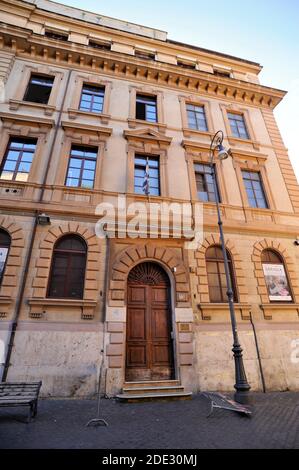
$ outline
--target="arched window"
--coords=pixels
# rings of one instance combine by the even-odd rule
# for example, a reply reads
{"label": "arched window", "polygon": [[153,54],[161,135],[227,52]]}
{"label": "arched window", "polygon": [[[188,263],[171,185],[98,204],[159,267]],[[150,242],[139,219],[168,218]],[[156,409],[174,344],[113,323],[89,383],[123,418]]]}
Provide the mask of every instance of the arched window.
{"label": "arched window", "polygon": [[58,240],[54,248],[48,290],[48,297],[60,298],[81,299],[83,298],[85,274],[86,265],[87,249],[86,243],[82,239],[81,237],[74,235],[66,235]]}
{"label": "arched window", "polygon": [[265,249],[261,254],[261,258],[265,280],[268,292],[269,299],[271,302],[280,301],[287,301],[289,302],[293,300],[292,296],[289,282],[282,257],[278,253],[274,251],[269,249]]}
{"label": "arched window", "polygon": [[[206,252],[206,264],[207,268],[208,282],[210,302],[219,303],[228,302],[227,295],[227,289],[223,256],[222,249],[220,246],[215,245],[208,248]],[[236,286],[233,269],[231,258],[229,253],[227,252],[228,261],[232,287],[234,295],[234,301],[237,301]]]}
{"label": "arched window", "polygon": [[11,238],[9,234],[5,231],[1,229],[0,230],[0,286],[2,281],[9,250],[11,242]]}

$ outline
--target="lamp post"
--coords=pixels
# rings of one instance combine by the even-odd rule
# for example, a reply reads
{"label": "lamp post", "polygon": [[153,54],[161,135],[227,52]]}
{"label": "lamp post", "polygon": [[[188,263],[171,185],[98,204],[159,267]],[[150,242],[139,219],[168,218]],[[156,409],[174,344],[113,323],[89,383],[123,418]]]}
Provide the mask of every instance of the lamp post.
{"label": "lamp post", "polygon": [[227,255],[223,230],[223,226],[219,204],[215,173],[214,160],[215,151],[217,150],[219,160],[225,160],[230,154],[230,150],[226,150],[222,144],[224,136],[222,131],[216,132],[211,141],[210,148],[210,166],[217,210],[218,223],[222,250],[223,254],[224,262],[228,302],[229,306],[233,338],[233,349],[232,347],[235,365],[235,383],[234,387],[236,391],[234,397],[237,402],[244,404],[249,403],[249,394],[250,386],[247,380],[243,360],[242,349],[239,341],[237,327],[234,305],[233,292]]}

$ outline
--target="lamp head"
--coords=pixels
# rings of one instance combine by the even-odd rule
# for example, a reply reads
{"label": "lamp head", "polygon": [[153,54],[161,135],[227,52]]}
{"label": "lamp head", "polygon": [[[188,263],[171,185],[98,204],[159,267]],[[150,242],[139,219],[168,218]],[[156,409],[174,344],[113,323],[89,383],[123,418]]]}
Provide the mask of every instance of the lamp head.
{"label": "lamp head", "polygon": [[231,154],[231,150],[229,148],[228,150],[221,144],[219,144],[218,147],[218,155],[217,155],[219,160],[224,160],[228,158]]}

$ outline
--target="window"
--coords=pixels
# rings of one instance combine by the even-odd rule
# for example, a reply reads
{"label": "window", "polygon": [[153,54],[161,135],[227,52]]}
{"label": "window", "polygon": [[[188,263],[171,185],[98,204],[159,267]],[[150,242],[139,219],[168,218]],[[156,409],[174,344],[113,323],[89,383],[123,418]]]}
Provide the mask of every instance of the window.
{"label": "window", "polygon": [[158,196],[160,195],[159,166],[159,159],[156,157],[141,155],[136,155],[135,160],[134,189],[135,193],[142,194],[146,194]]}
{"label": "window", "polygon": [[88,147],[76,146],[72,146],[70,156],[65,185],[67,186],[74,187],[93,188],[94,184],[96,166],[98,149],[95,147]]}
{"label": "window", "polygon": [[186,69],[192,70],[196,70],[196,64],[194,63],[185,62],[178,60],[177,63],[178,66]]}
{"label": "window", "polygon": [[155,53],[153,52],[143,51],[139,50],[135,50],[135,56],[142,59],[151,60],[155,60]]}
{"label": "window", "polygon": [[228,118],[233,136],[238,138],[245,139],[249,139],[249,135],[245,124],[244,116],[242,115],[228,112]]}
{"label": "window", "polygon": [[80,110],[98,113],[102,113],[103,109],[104,96],[105,92],[105,87],[101,86],[96,86],[84,84],[82,90],[79,108]]}
{"label": "window", "polygon": [[[197,191],[198,199],[205,202],[209,201],[216,202],[216,197],[213,182],[213,177],[212,177],[210,165],[204,164],[195,163],[194,166]],[[217,180],[216,185],[218,201],[220,201],[218,188],[217,187]]]}
{"label": "window", "polygon": [[149,96],[145,95],[137,94],[136,99],[136,119],[145,120],[151,122],[157,122],[157,100],[155,96]]}
{"label": "window", "polygon": [[2,281],[9,250],[11,242],[11,238],[9,234],[5,231],[1,229],[0,230],[0,286]]}
{"label": "window", "polygon": [[62,41],[66,41],[68,40],[68,36],[67,34],[59,33],[52,31],[46,30],[45,32],[45,36],[51,39],[53,39]]}
{"label": "window", "polygon": [[[228,302],[227,293],[227,289],[223,255],[221,246],[216,246],[209,247],[206,252],[206,262],[208,281],[209,292],[210,302],[219,303]],[[234,297],[234,301],[237,301],[236,288],[232,263],[230,254],[226,251],[228,260],[231,283],[233,291]]]}
{"label": "window", "polygon": [[54,77],[37,75],[36,74],[32,74],[27,88],[25,93],[24,100],[26,101],[44,104],[48,104],[49,99],[53,85]]}
{"label": "window", "polygon": [[103,50],[110,51],[111,49],[111,44],[109,43],[103,43],[90,40],[89,41],[88,45],[93,48]]}
{"label": "window", "polygon": [[197,130],[206,131],[208,131],[207,123],[206,119],[204,106],[195,105],[191,104],[187,104],[186,106],[188,119],[188,124],[189,128]]}
{"label": "window", "polygon": [[263,208],[267,208],[269,207],[266,199],[261,179],[260,173],[258,172],[247,171],[243,170],[242,174],[245,187],[247,193],[248,201],[251,207]]}
{"label": "window", "polygon": [[2,179],[14,181],[27,181],[32,163],[36,146],[36,139],[29,139],[11,138],[0,170],[0,178]]}
{"label": "window", "polygon": [[215,76],[217,76],[225,78],[230,78],[231,76],[231,72],[227,71],[214,69],[213,72]]}
{"label": "window", "polygon": [[283,260],[279,254],[269,249],[267,249],[262,252],[261,257],[262,265],[269,298],[270,302],[277,301],[293,301],[289,282],[286,273]]}
{"label": "window", "polygon": [[87,251],[86,244],[81,237],[74,235],[66,235],[58,240],[54,248],[50,275],[48,291],[48,297],[57,298],[66,298],[81,299],[83,298]]}

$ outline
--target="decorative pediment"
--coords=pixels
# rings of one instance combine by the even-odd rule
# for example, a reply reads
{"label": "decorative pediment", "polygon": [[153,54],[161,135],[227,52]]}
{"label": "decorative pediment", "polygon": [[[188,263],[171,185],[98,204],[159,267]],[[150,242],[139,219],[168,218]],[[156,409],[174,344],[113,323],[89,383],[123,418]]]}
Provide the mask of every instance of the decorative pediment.
{"label": "decorative pediment", "polygon": [[133,140],[144,141],[142,142],[148,141],[153,143],[157,143],[166,145],[170,145],[172,139],[171,137],[167,137],[163,134],[153,129],[149,128],[140,128],[142,129],[126,130],[124,132],[124,136],[128,141]]}

